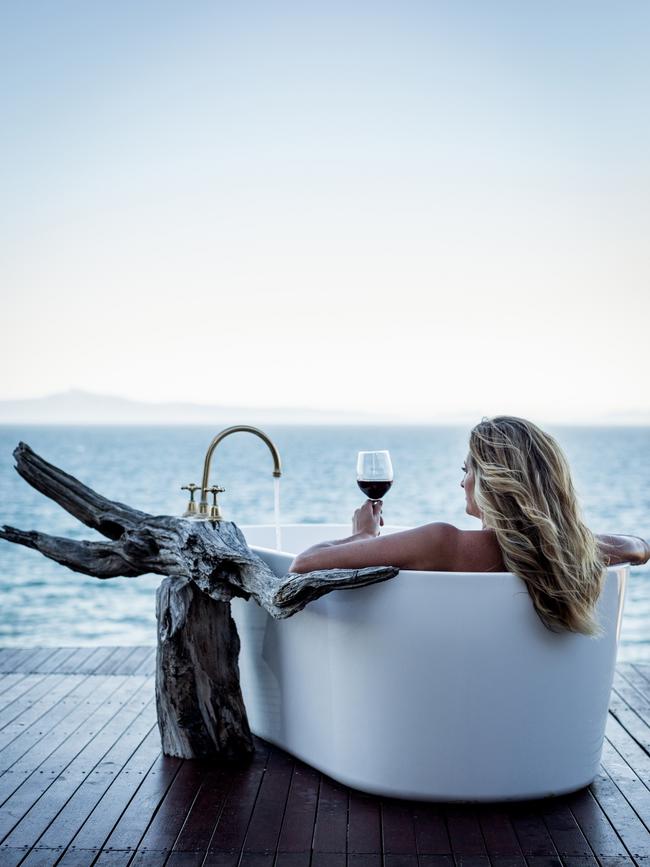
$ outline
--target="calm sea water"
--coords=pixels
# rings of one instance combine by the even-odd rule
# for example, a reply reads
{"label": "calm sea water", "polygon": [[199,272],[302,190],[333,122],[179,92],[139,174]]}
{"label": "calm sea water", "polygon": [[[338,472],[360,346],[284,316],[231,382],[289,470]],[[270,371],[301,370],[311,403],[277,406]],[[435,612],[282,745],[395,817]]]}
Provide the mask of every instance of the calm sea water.
{"label": "calm sea water", "polygon": [[[410,526],[441,519],[467,529],[478,529],[478,522],[465,514],[460,469],[466,453],[467,428],[402,427],[269,427],[264,428],[277,444],[282,458],[281,508],[282,522],[347,522],[363,499],[355,483],[356,452],[360,449],[391,449],[396,480],[385,500],[385,521]],[[154,514],[182,514],[187,496],[179,487],[192,481],[200,484],[204,453],[216,430],[205,427],[87,427],[1,426],[0,431],[0,523],[81,540],[101,538],[26,484],[15,472],[12,451],[21,439],[44,457],[104,495]],[[151,575],[102,581],[74,573],[35,552],[0,540],[0,645],[155,644],[155,591],[160,579]],[[568,454],[587,523],[594,531],[650,535],[650,429],[557,428],[551,430]],[[263,442],[248,434],[236,434],[223,441],[214,455],[211,481],[227,488],[220,498],[225,517],[240,524],[273,522],[272,458]],[[619,659],[650,661],[650,568],[633,568],[628,590]]]}

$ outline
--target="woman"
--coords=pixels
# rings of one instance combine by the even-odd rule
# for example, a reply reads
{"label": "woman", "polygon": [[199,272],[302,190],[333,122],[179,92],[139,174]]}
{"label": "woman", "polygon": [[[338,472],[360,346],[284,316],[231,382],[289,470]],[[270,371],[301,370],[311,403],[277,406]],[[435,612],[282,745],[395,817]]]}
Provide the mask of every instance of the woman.
{"label": "woman", "polygon": [[463,480],[467,512],[483,521],[481,531],[464,531],[446,523],[438,522],[380,537],[382,501],[367,501],[353,515],[353,535],[344,539],[320,543],[296,556],[290,570],[295,572],[389,564],[407,570],[472,572],[509,571],[523,578],[541,621],[552,631],[568,630],[594,636],[602,634],[593,612],[604,581],[604,566],[625,562],[644,564],[650,557],[650,545],[638,536],[595,536],[582,522],[566,458],[555,440],[531,422],[516,417],[502,416],[484,420],[471,430]]}

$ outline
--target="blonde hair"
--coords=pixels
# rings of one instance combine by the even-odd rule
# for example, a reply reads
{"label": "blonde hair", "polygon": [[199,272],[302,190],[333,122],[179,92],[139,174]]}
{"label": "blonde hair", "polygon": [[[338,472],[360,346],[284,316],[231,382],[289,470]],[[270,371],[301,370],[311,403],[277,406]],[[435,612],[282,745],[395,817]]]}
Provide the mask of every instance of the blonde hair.
{"label": "blonde hair", "polygon": [[474,498],[485,526],[495,531],[506,568],[524,580],[536,611],[545,626],[553,632],[568,630],[599,638],[603,631],[595,616],[595,606],[603,586],[605,574],[604,563],[594,536],[582,520],[567,460],[556,441],[531,422],[512,416],[500,416],[490,419],[484,419],[470,431],[469,462],[474,472]]}

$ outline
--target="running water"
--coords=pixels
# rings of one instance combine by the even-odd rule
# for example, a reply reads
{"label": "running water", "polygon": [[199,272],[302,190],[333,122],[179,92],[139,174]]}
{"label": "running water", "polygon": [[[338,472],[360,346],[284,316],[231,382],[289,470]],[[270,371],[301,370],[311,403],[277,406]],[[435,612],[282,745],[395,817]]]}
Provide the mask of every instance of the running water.
{"label": "running water", "polygon": [[280,516],[280,477],[274,477],[274,515],[276,544],[276,550],[281,550],[281,539]]}

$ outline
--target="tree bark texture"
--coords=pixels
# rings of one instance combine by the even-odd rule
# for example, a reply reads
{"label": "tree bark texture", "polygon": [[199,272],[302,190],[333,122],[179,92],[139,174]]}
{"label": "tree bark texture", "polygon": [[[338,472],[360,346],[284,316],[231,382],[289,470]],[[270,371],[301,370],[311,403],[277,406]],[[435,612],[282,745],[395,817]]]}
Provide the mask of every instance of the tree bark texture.
{"label": "tree bark texture", "polygon": [[229,760],[247,757],[254,749],[240,689],[238,663],[239,637],[228,605],[233,596],[254,600],[278,620],[294,615],[310,602],[333,590],[358,587],[392,578],[399,570],[391,566],[327,570],[278,576],[248,546],[241,530],[233,522],[217,522],[170,516],[155,516],[107,499],[38,455],[22,441],[14,451],[17,472],[32,486],[107,539],[99,541],[77,541],[33,531],[25,531],[4,525],[0,532],[0,538],[29,547],[75,571],[103,579],[152,573],[165,576],[157,592],[158,639],[156,689],[159,728],[165,754],[188,758],[217,758]]}
{"label": "tree bark texture", "polygon": [[171,756],[185,757],[189,755],[207,757],[216,752],[223,759],[237,759],[252,754],[254,749],[239,682],[238,660],[240,641],[228,602],[215,601],[189,581],[165,577],[157,588],[156,609],[158,637],[156,674],[156,700],[158,721],[164,753]]}

